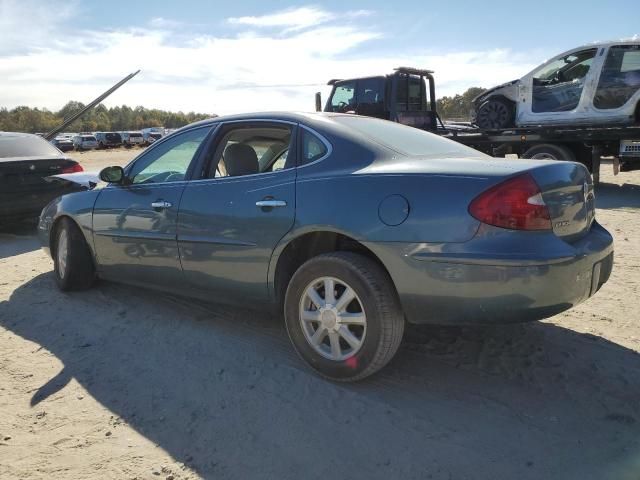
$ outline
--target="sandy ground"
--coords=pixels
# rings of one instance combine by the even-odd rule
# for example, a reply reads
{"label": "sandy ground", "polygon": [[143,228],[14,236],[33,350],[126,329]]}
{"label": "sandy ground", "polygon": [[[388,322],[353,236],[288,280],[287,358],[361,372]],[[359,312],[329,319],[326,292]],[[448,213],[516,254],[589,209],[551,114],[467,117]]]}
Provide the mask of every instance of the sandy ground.
{"label": "sandy ground", "polygon": [[[543,322],[524,325],[457,329],[427,328],[411,331],[393,362],[382,373],[356,385],[337,385],[321,379],[306,369],[291,348],[281,319],[254,312],[200,304],[103,282],[88,292],[64,294],[56,290],[51,272],[52,262],[40,250],[29,226],[0,232],[0,478],[117,479],[258,478],[289,479],[337,478],[398,479],[593,479],[638,480],[640,476],[640,325],[638,280],[640,276],[640,171],[613,177],[606,168],[603,185],[597,190],[598,218],[616,237],[616,258],[612,278],[595,297],[568,312]],[[131,152],[78,154],[88,171],[113,163],[125,163]]]}

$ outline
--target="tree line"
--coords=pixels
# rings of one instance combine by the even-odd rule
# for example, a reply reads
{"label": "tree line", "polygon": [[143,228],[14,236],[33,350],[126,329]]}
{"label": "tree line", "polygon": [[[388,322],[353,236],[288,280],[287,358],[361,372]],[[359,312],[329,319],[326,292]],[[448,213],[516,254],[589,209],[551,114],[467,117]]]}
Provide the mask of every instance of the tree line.
{"label": "tree line", "polygon": [[[88,131],[114,131],[137,130],[143,128],[154,127],[178,128],[190,123],[208,118],[216,115],[191,112],[173,112],[156,109],[149,109],[139,106],[132,108],[125,105],[108,108],[104,104],[99,104],[69,126],[64,130],[77,132]],[[63,108],[56,112],[44,109],[21,106],[12,109],[0,108],[0,131],[13,131],[33,133],[40,132],[46,133],[60,125],[63,121],[84,107],[83,103],[75,101],[70,101]]]}
{"label": "tree line", "polygon": [[[173,112],[156,109],[149,109],[139,106],[132,108],[125,105],[108,108],[101,103],[65,129],[67,131],[115,131],[134,130],[150,127],[178,128],[193,122],[213,117],[216,115],[191,112]],[[81,102],[70,101],[63,108],[56,112],[50,110],[20,106],[12,109],[0,108],[0,131],[39,132],[48,132],[59,125],[67,118],[85,106]],[[472,99],[486,90],[478,87],[471,87],[463,93],[452,96],[445,96],[437,99],[437,109],[442,119],[467,121],[472,108]]]}
{"label": "tree line", "polygon": [[436,106],[438,113],[443,120],[450,120],[469,121],[472,108],[472,100],[477,96],[485,91],[486,89],[478,87],[471,87],[461,94],[457,94],[451,97],[445,96],[437,99]]}

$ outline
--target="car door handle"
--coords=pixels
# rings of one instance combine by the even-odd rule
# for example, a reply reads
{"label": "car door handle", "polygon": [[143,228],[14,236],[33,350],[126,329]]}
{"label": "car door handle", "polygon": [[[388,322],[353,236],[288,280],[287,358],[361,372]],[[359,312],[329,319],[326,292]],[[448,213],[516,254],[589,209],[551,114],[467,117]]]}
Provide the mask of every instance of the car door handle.
{"label": "car door handle", "polygon": [[151,203],[151,207],[155,209],[167,209],[172,207],[172,203],[165,201],[156,201]]}
{"label": "car door handle", "polygon": [[262,200],[256,202],[256,206],[259,207],[263,208],[265,207],[269,208],[278,207],[283,207],[287,206],[287,205],[286,201],[278,200]]}

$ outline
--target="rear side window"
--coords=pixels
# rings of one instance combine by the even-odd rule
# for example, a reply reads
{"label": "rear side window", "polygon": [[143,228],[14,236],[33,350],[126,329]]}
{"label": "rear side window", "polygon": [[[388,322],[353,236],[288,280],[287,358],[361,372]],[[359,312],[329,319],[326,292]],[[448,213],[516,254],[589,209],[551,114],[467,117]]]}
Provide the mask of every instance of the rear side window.
{"label": "rear side window", "polygon": [[308,164],[320,159],[328,153],[328,149],[324,142],[315,135],[303,128],[301,131],[302,133],[302,157],[300,162],[300,166]]}
{"label": "rear side window", "polygon": [[37,136],[25,135],[4,135],[0,134],[0,158],[25,157],[60,157],[60,152],[45,140]]}
{"label": "rear side window", "polygon": [[373,118],[354,116],[334,116],[333,120],[350,128],[368,138],[368,140],[379,144],[399,153],[410,156],[484,158],[490,158],[486,155],[458,143],[415,128],[388,121]]}

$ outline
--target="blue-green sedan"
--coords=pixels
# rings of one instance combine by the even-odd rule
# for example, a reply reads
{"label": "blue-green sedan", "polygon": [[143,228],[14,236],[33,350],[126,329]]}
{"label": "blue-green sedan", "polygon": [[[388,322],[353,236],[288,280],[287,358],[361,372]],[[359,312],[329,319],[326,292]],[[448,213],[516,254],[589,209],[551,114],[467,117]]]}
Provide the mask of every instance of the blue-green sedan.
{"label": "blue-green sedan", "polygon": [[571,162],[494,159],[461,145],[420,130],[377,119],[341,114],[268,113],[221,117],[188,126],[154,143],[124,168],[111,166],[100,172],[101,182],[96,188],[59,197],[43,210],[38,229],[43,246],[53,256],[56,281],[62,290],[89,288],[96,277],[207,300],[263,308],[268,305],[283,315],[292,343],[302,358],[319,373],[334,380],[355,381],[376,372],[391,360],[400,345],[405,323],[464,324],[519,322],[543,319],[566,310],[593,295],[608,280],[613,264],[613,237],[595,221],[593,183],[584,166]]}

